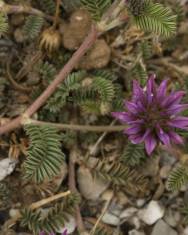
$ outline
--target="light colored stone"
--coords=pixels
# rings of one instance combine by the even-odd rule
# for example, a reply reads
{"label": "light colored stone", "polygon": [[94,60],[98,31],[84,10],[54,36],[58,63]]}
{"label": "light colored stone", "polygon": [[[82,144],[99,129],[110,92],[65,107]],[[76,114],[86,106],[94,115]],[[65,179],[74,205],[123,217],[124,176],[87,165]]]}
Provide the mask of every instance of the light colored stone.
{"label": "light colored stone", "polygon": [[167,179],[172,167],[170,165],[167,165],[163,166],[160,170],[160,177],[163,179]]}
{"label": "light colored stone", "polygon": [[164,211],[164,207],[162,207],[158,201],[151,200],[153,201],[150,201],[148,205],[143,209],[139,211],[138,215],[141,220],[148,225],[150,225],[154,224],[157,220],[161,219],[164,215],[165,209]]}
{"label": "light colored stone", "polygon": [[165,213],[164,219],[166,223],[169,223],[167,224],[173,227],[176,227],[180,221],[181,219],[180,213],[177,211],[173,211],[175,210],[168,209]]}
{"label": "light colored stone", "polygon": [[144,199],[138,199],[136,202],[137,207],[143,207],[146,202],[146,200]]}
{"label": "light colored stone", "polygon": [[154,157],[156,158],[148,158],[144,165],[144,166],[141,171],[144,176],[149,176],[153,177],[156,176],[159,170],[159,162],[160,158],[158,157]]}
{"label": "light colored stone", "polygon": [[95,200],[99,199],[100,195],[108,188],[109,184],[109,183],[96,177],[94,179],[90,171],[86,168],[81,166],[78,170],[77,173],[77,178],[80,192],[86,199],[91,200]]}
{"label": "light colored stone", "polygon": [[106,225],[107,224],[111,225],[116,226],[120,223],[120,219],[116,216],[108,212],[106,212],[102,218],[102,223],[103,221]]}
{"label": "light colored stone", "polygon": [[69,217],[69,221],[67,222],[65,221],[64,227],[60,228],[57,232],[59,233],[63,233],[65,230],[66,229],[67,229],[67,233],[69,234],[73,233],[76,228],[76,221],[74,217],[70,215]]}
{"label": "light colored stone", "polygon": [[152,235],[177,235],[179,234],[166,223],[162,220],[159,220],[155,225],[151,234]]}
{"label": "light colored stone", "polygon": [[126,209],[120,214],[120,218],[123,219],[127,219],[131,217],[136,214],[138,210],[136,208],[132,207]]}
{"label": "light colored stone", "polygon": [[128,235],[145,235],[145,233],[143,232],[138,231],[134,229],[134,230],[129,231]]}
{"label": "light colored stone", "polygon": [[188,235],[188,226],[186,227],[185,228],[183,232],[183,235]]}
{"label": "light colored stone", "polygon": [[14,171],[17,161],[17,160],[12,159],[8,158],[6,158],[0,161],[0,181],[4,179],[5,177],[9,175]]}

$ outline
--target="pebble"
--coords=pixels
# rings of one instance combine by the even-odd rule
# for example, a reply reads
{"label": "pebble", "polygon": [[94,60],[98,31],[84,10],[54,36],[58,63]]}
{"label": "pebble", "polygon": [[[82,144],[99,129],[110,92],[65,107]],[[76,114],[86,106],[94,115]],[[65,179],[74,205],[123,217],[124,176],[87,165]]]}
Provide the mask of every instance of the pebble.
{"label": "pebble", "polygon": [[166,223],[162,220],[159,220],[155,225],[153,228],[153,230],[151,234],[152,235],[177,235],[179,234]]}
{"label": "pebble", "polygon": [[183,232],[183,235],[188,235],[188,226],[186,227],[185,228]]}
{"label": "pebble", "polygon": [[161,219],[164,215],[165,210],[164,207],[162,207],[158,201],[157,201],[151,200],[153,201],[150,201],[148,205],[143,209],[139,211],[138,215],[141,220],[148,225],[150,225],[154,224],[157,220]]}
{"label": "pebble", "polygon": [[6,158],[0,161],[0,181],[4,179],[5,177],[9,175],[14,171],[17,161],[17,160],[12,159],[8,158]]}
{"label": "pebble", "polygon": [[179,223],[181,219],[180,213],[178,211],[174,211],[174,210],[169,209],[167,210],[166,210],[164,218],[165,222],[169,224],[167,225],[173,226],[171,227],[176,227]]}
{"label": "pebble", "polygon": [[86,168],[81,166],[78,170],[77,173],[77,178],[80,192],[86,199],[91,200],[98,200],[101,194],[108,188],[109,184],[109,183],[96,177],[94,179],[93,177],[89,170],[89,169]]}
{"label": "pebble", "polygon": [[159,162],[160,158],[158,157],[154,157],[156,158],[148,158],[144,165],[144,166],[141,171],[144,176],[149,176],[153,177],[156,176],[159,170]]}
{"label": "pebble", "polygon": [[139,208],[143,206],[145,206],[143,205],[147,202],[146,201],[145,199],[138,199],[136,202],[137,207],[139,207]]}
{"label": "pebble", "polygon": [[119,225],[120,221],[120,220],[121,219],[116,216],[108,212],[106,212],[102,218],[102,222],[106,223],[104,224],[108,224],[114,226],[115,226]]}
{"label": "pebble", "polygon": [[134,229],[134,230],[129,231],[128,235],[145,235],[145,233],[143,232],[138,231]]}
{"label": "pebble", "polygon": [[120,219],[127,219],[131,217],[135,214],[136,214],[138,210],[136,209],[137,208],[132,207],[125,209],[120,215]]}
{"label": "pebble", "polygon": [[160,177],[163,179],[167,179],[172,168],[171,166],[167,165],[163,166],[160,170]]}

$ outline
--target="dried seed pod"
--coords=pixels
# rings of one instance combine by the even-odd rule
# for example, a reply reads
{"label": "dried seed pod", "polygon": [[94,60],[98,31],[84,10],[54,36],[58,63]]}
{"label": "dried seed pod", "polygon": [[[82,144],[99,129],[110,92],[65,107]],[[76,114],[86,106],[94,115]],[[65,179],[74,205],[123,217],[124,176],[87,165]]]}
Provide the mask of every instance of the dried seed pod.
{"label": "dried seed pod", "polygon": [[50,53],[52,53],[54,51],[58,50],[61,44],[61,36],[58,30],[57,30],[52,27],[49,28],[44,30],[41,36],[40,45],[40,47],[45,49],[46,50]]}

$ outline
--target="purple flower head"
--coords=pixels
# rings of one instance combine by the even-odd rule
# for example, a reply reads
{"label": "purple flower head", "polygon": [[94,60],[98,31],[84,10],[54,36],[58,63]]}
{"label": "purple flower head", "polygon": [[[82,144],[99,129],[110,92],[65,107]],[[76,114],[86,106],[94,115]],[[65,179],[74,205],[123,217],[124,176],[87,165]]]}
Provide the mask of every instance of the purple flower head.
{"label": "purple flower head", "polygon": [[148,80],[145,89],[141,88],[139,84],[135,79],[133,82],[133,93],[131,101],[125,101],[126,112],[113,112],[112,115],[119,120],[124,123],[128,124],[128,128],[123,132],[128,135],[131,142],[137,144],[144,142],[147,153],[150,155],[160,141],[163,144],[168,146],[172,143],[178,144],[182,144],[183,142],[182,138],[176,133],[175,129],[178,128],[188,130],[188,117],[179,116],[181,112],[188,108],[188,104],[182,104],[181,100],[185,93],[181,91],[174,92],[174,91],[169,94],[167,92],[167,86],[168,80],[163,80],[159,86],[155,83],[155,77],[153,74]]}

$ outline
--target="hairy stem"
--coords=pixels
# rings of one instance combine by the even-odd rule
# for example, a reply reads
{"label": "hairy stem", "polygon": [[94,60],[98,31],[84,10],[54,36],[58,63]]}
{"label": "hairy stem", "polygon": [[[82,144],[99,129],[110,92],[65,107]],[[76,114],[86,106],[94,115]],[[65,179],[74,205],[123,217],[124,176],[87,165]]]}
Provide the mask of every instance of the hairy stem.
{"label": "hairy stem", "polygon": [[53,21],[54,19],[54,17],[49,15],[47,15],[41,11],[37,9],[33,8],[29,6],[23,5],[16,5],[2,4],[4,5],[0,6],[0,11],[5,13],[6,14],[15,14],[24,13],[34,15],[40,16],[45,18],[50,21]]}
{"label": "hairy stem", "polygon": [[37,125],[47,125],[55,127],[58,129],[62,130],[66,130],[83,131],[100,132],[112,132],[121,131],[125,129],[127,127],[124,125],[118,125],[114,126],[108,125],[101,126],[95,125],[85,125],[69,124],[65,124],[55,123],[39,121],[33,119],[29,119],[28,122],[29,123]]}
{"label": "hairy stem", "polygon": [[98,36],[97,28],[93,25],[89,34],[79,48],[73,55],[72,57],[68,62],[63,68],[53,81],[46,89],[34,102],[25,112],[24,114],[19,117],[0,127],[0,135],[1,135],[16,128],[20,127],[25,120],[30,117],[36,112],[37,112],[42,105],[45,104],[46,100],[52,95],[60,84],[67,76],[73,69],[85,53],[89,50],[96,40]]}

